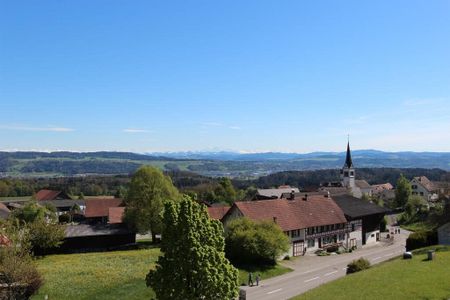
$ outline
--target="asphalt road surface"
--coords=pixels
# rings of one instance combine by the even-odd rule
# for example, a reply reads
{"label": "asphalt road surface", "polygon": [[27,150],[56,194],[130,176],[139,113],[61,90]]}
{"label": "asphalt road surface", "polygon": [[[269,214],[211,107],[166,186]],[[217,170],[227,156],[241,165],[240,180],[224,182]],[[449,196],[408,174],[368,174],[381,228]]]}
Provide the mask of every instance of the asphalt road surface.
{"label": "asphalt road surface", "polygon": [[261,281],[259,286],[245,287],[246,292],[248,300],[272,300],[287,299],[303,293],[320,285],[337,279],[346,275],[346,267],[348,263],[355,259],[362,257],[366,258],[373,264],[379,263],[401,255],[405,250],[405,242],[409,232],[402,230],[402,234],[396,234],[393,242],[383,242],[377,245],[365,247],[350,253],[322,257],[314,256],[310,256],[300,257],[293,262],[284,264],[295,270],[287,274],[270,279]]}

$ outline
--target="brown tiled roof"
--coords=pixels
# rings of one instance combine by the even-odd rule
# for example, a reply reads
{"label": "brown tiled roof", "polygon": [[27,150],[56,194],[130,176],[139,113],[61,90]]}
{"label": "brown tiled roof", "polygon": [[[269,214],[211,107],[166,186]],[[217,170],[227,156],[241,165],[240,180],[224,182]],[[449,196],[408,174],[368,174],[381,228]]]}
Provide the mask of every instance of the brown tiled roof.
{"label": "brown tiled roof", "polygon": [[86,205],[85,216],[86,217],[88,218],[93,217],[107,217],[109,214],[109,208],[122,206],[123,202],[123,200],[119,198],[112,198],[100,199],[96,198],[98,199],[89,199],[85,200]]}
{"label": "brown tiled roof", "polygon": [[10,211],[5,204],[4,204],[0,202],[0,219],[7,219],[10,213]]}
{"label": "brown tiled roof", "polygon": [[432,182],[425,176],[422,176],[418,177],[414,177],[414,179],[420,183],[427,191],[431,192],[436,190],[436,188]]}
{"label": "brown tiled roof", "polygon": [[57,191],[45,189],[41,189],[43,190],[39,190],[36,194],[35,197],[37,201],[48,200],[52,200],[56,199],[61,192],[62,191]]}
{"label": "brown tiled roof", "polygon": [[109,207],[108,210],[108,223],[111,224],[118,224],[123,223],[123,216],[125,211],[125,207]]}
{"label": "brown tiled roof", "polygon": [[314,226],[320,226],[334,224],[346,223],[346,219],[344,213],[339,207],[331,198],[323,196],[308,196],[306,201],[304,198],[296,198],[293,200],[279,199],[242,202],[235,202],[230,212],[234,209],[238,209],[243,215],[253,220],[273,220],[285,231],[306,228]]}
{"label": "brown tiled roof", "polygon": [[209,213],[210,218],[218,220],[221,220],[228,211],[231,208],[228,206],[222,205],[224,206],[217,206],[207,207],[208,215]]}
{"label": "brown tiled roof", "polygon": [[380,193],[385,190],[392,190],[393,188],[392,184],[390,183],[383,183],[385,184],[380,184],[372,185],[373,191],[375,193]]}

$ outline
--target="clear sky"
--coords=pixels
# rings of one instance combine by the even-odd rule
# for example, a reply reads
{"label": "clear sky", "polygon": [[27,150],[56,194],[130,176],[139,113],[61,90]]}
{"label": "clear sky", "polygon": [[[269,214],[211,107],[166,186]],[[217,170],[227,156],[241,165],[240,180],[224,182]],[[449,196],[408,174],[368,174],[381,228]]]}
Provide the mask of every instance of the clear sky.
{"label": "clear sky", "polygon": [[0,0],[0,149],[41,150],[120,150],[140,152],[153,151],[219,150],[304,152],[317,151],[344,151],[348,133],[353,149],[432,151],[450,151],[450,1],[209,1],[126,1],[100,0],[10,1]]}

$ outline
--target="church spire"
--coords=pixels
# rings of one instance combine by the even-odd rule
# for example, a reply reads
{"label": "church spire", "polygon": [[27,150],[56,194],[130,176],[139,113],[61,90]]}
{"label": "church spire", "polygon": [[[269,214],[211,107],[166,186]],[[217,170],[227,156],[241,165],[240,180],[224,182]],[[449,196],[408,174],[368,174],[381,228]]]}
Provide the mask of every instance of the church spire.
{"label": "church spire", "polygon": [[353,165],[351,155],[349,143],[349,142],[348,140],[347,149],[346,158],[344,167],[351,168],[353,168]]}

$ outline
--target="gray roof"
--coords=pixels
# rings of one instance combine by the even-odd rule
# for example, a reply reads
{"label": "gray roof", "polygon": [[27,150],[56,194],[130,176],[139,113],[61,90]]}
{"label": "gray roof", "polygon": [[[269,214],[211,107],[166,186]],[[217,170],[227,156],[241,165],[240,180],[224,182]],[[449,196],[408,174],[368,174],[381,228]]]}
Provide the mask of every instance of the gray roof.
{"label": "gray roof", "polygon": [[95,236],[116,235],[133,233],[129,229],[122,225],[94,225],[80,224],[78,225],[67,225],[65,230],[66,238],[76,237]]}
{"label": "gray roof", "polygon": [[363,180],[355,180],[355,185],[358,187],[362,189],[366,189],[371,188],[370,184],[367,181]]}
{"label": "gray roof", "polygon": [[390,211],[383,207],[381,207],[376,204],[348,195],[337,195],[331,197],[336,203],[343,211],[346,216],[353,218],[357,218],[370,215],[377,214],[384,214]]}
{"label": "gray roof", "polygon": [[269,198],[272,197],[280,198],[283,193],[291,193],[293,190],[295,193],[299,193],[299,189],[297,188],[290,187],[289,188],[285,188],[265,189],[257,189],[257,194],[262,196],[269,197]]}
{"label": "gray roof", "polygon": [[53,205],[56,208],[71,207],[76,204],[79,206],[85,206],[85,200],[74,200],[67,199],[63,200],[44,200],[37,202],[42,205],[49,204]]}

